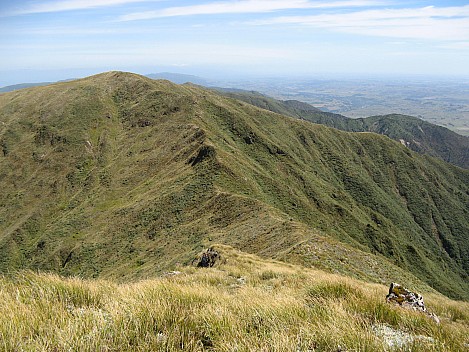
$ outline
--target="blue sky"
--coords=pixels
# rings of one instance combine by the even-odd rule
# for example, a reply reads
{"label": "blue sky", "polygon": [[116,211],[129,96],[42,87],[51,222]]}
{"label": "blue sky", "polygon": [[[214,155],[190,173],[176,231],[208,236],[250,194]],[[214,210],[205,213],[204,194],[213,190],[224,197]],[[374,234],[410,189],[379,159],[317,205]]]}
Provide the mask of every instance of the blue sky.
{"label": "blue sky", "polygon": [[108,70],[126,70],[142,73],[168,71],[195,74],[214,78],[224,76],[278,76],[313,77],[319,74],[376,75],[404,75],[409,74],[430,75],[469,76],[469,1],[338,0],[334,1],[300,0],[198,0],[189,1],[149,0],[120,0],[10,1],[0,0],[0,86],[27,81],[53,80],[81,76]]}

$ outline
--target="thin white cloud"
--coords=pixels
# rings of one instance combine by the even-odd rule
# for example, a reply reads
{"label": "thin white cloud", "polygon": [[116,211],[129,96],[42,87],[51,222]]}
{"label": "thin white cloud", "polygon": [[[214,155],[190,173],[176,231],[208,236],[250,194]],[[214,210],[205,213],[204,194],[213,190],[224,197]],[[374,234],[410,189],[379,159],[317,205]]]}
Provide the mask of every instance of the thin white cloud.
{"label": "thin white cloud", "polygon": [[324,14],[308,16],[286,16],[263,20],[250,22],[250,24],[259,25],[298,24],[320,28],[324,28],[347,33],[376,36],[413,39],[428,39],[448,41],[464,41],[469,40],[469,5],[464,6],[440,8],[432,6],[423,8],[403,9],[383,9],[330,14]]}
{"label": "thin white cloud", "polygon": [[256,13],[261,13],[292,9],[308,9],[356,7],[360,7],[382,5],[388,1],[358,0],[323,2],[315,2],[308,0],[236,0],[234,1],[220,1],[197,5],[165,8],[161,10],[140,12],[128,14],[120,17],[119,21],[131,21],[167,17],[202,15],[229,14]]}
{"label": "thin white cloud", "polygon": [[77,10],[88,9],[100,7],[104,7],[128,4],[129,3],[135,3],[149,1],[147,0],[69,0],[65,1],[42,2],[38,4],[34,4],[28,7],[20,8],[4,14],[4,16],[9,16],[29,14],[42,13],[47,13],[68,11]]}

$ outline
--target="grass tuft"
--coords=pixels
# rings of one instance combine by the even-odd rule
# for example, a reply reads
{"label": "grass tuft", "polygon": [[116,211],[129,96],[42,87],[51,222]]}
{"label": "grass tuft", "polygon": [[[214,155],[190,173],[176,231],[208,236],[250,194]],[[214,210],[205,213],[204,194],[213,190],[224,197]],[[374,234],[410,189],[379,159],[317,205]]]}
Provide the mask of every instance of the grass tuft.
{"label": "grass tuft", "polygon": [[337,283],[322,283],[308,288],[307,293],[308,297],[314,300],[329,300],[333,299],[337,300],[344,299],[360,299],[363,295],[361,291],[357,289],[346,283],[339,282]]}
{"label": "grass tuft", "polygon": [[469,333],[468,304],[452,301],[440,295],[429,295],[426,301],[433,311],[438,311],[442,322],[438,325],[425,315],[385,303],[386,287],[335,275],[273,261],[268,261],[236,251],[226,246],[217,246],[226,261],[213,268],[180,267],[180,274],[125,284],[118,284],[102,280],[84,280],[76,278],[63,278],[56,275],[24,272],[7,277],[0,277],[0,350],[7,352],[21,351],[251,351],[389,351],[384,339],[375,333],[374,326],[387,326],[408,336],[423,336],[405,346],[407,351],[463,351]]}

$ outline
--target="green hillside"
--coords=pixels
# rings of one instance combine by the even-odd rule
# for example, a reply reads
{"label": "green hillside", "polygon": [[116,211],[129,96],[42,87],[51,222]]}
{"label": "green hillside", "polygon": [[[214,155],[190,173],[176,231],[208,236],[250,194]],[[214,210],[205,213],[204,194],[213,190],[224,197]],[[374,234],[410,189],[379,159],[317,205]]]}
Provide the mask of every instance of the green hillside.
{"label": "green hillside", "polygon": [[444,127],[435,125],[415,117],[395,114],[353,119],[341,115],[321,111],[308,104],[294,100],[280,101],[255,92],[232,89],[218,89],[226,96],[240,100],[261,108],[288,116],[306,120],[349,132],[372,132],[385,135],[420,153],[440,158],[445,161],[469,170],[469,138],[458,134]]}
{"label": "green hillside", "polygon": [[312,113],[324,113],[324,112],[312,106],[312,105],[295,100],[288,100],[284,101],[275,99],[255,91],[248,91],[239,89],[227,88],[211,88],[218,92],[222,93],[225,96],[243,101],[255,106],[277,113],[288,116],[299,118],[301,119],[305,114]]}
{"label": "green hillside", "polygon": [[194,254],[213,242],[227,244],[251,253],[317,267],[377,282],[401,281],[418,283],[418,279],[452,297],[468,299],[469,245],[469,172],[433,158],[419,155],[389,138],[372,133],[348,133],[275,114],[194,86],[179,86],[166,81],[156,81],[133,74],[110,72],[80,80],[0,94],[0,270],[4,272],[18,268],[31,268],[89,277],[136,278],[150,277],[176,265],[190,262]]}

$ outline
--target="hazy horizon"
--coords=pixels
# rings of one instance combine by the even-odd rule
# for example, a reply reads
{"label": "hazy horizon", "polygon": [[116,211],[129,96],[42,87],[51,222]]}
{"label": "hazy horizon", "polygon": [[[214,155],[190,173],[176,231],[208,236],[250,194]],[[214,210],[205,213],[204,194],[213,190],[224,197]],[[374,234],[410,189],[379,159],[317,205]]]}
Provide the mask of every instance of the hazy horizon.
{"label": "hazy horizon", "polygon": [[451,75],[409,74],[388,74],[329,72],[318,72],[313,74],[269,75],[250,74],[242,71],[226,73],[214,70],[212,71],[206,70],[183,71],[162,66],[147,70],[112,68],[82,69],[42,70],[0,71],[0,88],[22,84],[48,83],[52,83],[69,80],[79,79],[110,71],[116,71],[129,72],[145,76],[147,75],[163,73],[193,76],[212,82],[222,83],[250,81],[257,81],[261,82],[272,81],[283,81],[287,80],[296,81],[326,81],[330,80],[343,81],[368,81],[391,82],[395,81],[421,83],[423,81],[434,82],[445,82],[449,81],[457,83],[469,84],[469,76]]}
{"label": "hazy horizon", "polygon": [[52,81],[85,76],[108,70],[129,71],[144,74],[163,71],[197,75],[213,79],[240,77],[314,77],[327,75],[397,77],[413,75],[429,77],[469,77],[469,6],[462,1],[398,1],[353,0],[331,1],[295,0],[207,0],[181,1],[147,0],[77,0],[36,2],[23,0],[14,2],[0,2],[0,45],[3,54],[0,59],[0,86],[28,82]]}

